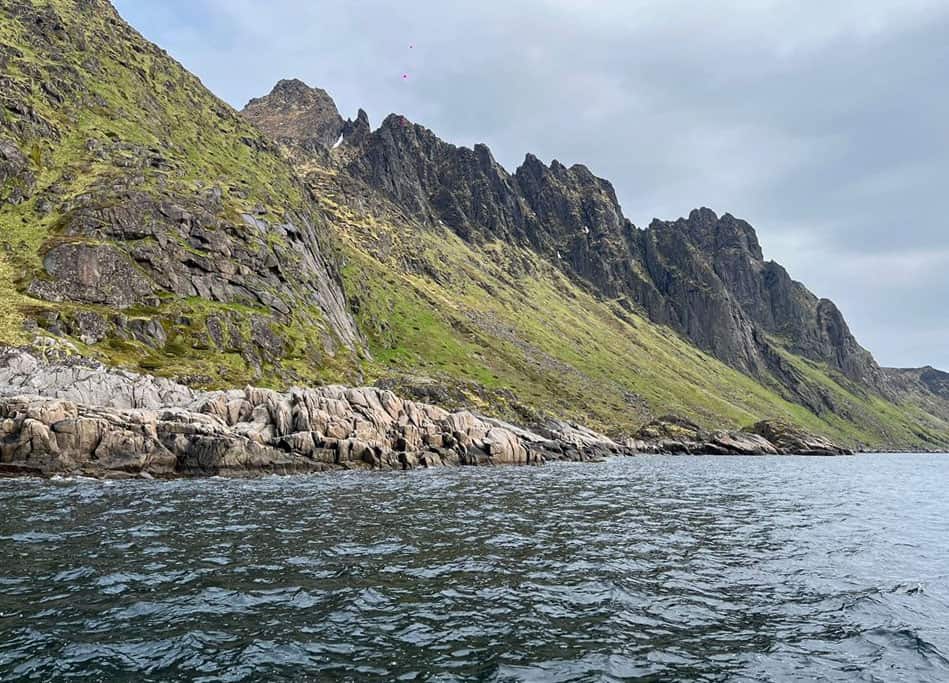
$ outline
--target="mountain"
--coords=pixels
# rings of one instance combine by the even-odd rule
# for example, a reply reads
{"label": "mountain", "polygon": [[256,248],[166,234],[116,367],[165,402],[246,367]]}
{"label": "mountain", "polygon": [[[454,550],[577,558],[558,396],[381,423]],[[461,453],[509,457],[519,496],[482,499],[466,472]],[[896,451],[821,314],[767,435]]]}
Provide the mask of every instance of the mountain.
{"label": "mountain", "polygon": [[[433,132],[394,113],[371,131],[365,112],[340,125],[332,108],[323,107],[312,116],[339,134],[330,147],[308,155],[312,135],[289,136],[278,115],[288,91],[299,93],[301,104],[314,97],[300,81],[282,81],[271,94],[254,100],[243,114],[278,142],[308,182],[347,246],[349,286],[376,361],[368,375],[396,383],[404,391],[424,376],[419,390],[470,402],[472,390],[491,410],[515,409],[483,388],[496,384],[511,388],[533,408],[575,416],[606,430],[621,430],[665,410],[707,423],[737,424],[761,413],[789,418],[858,444],[887,443],[894,448],[940,441],[945,433],[945,416],[894,384],[854,337],[834,302],[816,297],[776,262],[765,260],[756,232],[747,222],[703,208],[675,222],[656,221],[642,230],[625,218],[612,185],[581,165],[545,164],[531,154],[512,174],[496,162],[487,146],[458,147],[439,139]],[[416,337],[423,328],[429,337],[456,341],[456,348],[444,355]],[[411,318],[424,318],[432,327],[407,326],[395,329],[392,310]],[[394,287],[377,295],[367,282],[387,278]],[[539,289],[550,298],[532,321]],[[753,385],[756,391],[742,396],[734,388]],[[538,329],[557,331],[556,337],[541,336]],[[575,316],[581,308],[586,317],[579,326]]]}
{"label": "mountain", "polygon": [[[772,375],[814,410],[820,407],[780,365],[779,348],[827,365],[854,381],[881,391],[883,375],[870,354],[859,346],[833,302],[818,299],[775,262],[765,262],[753,227],[727,214],[720,218],[708,209],[694,210],[688,218],[672,222],[657,221],[642,231],[624,217],[612,185],[579,164],[568,168],[554,160],[549,167],[530,154],[512,176],[501,167],[483,144],[469,150],[444,143],[423,127],[409,124],[403,117],[391,116],[362,144],[360,153],[344,168],[424,222],[442,221],[464,239],[475,243],[498,240],[522,245],[556,262],[562,270],[603,298],[618,299],[628,310],[644,312],[652,322],[672,327],[701,348],[735,368],[762,379]],[[268,133],[275,132],[267,121],[259,121]]]}
{"label": "mountain", "polygon": [[73,338],[81,350],[117,362],[212,383],[243,381],[250,377],[315,380],[324,374],[353,376],[362,342],[344,298],[331,244],[331,231],[292,169],[271,142],[162,51],[131,29],[105,0],[8,0],[3,3],[0,30],[0,218],[3,228],[0,256],[0,295],[8,303],[0,319],[5,337],[23,338],[21,321]]}
{"label": "mountain", "polygon": [[616,436],[632,436],[661,416],[673,415],[698,429],[739,429],[766,419],[778,419],[858,448],[937,448],[949,443],[949,413],[938,380],[881,368],[855,340],[834,303],[816,297],[773,262],[765,261],[754,229],[739,219],[700,208],[685,218],[638,228],[624,217],[611,184],[580,165],[545,164],[531,155],[511,174],[496,162],[487,146],[455,147],[403,116],[389,115],[375,131],[364,111],[345,121],[328,93],[295,80],[282,81],[239,114],[206,90],[197,79],[126,24],[106,0],[6,0],[0,14],[0,344],[26,344],[37,335],[65,339],[84,356],[202,388],[224,388],[251,382],[275,388],[319,382],[370,382],[416,399],[536,426],[567,419]]}

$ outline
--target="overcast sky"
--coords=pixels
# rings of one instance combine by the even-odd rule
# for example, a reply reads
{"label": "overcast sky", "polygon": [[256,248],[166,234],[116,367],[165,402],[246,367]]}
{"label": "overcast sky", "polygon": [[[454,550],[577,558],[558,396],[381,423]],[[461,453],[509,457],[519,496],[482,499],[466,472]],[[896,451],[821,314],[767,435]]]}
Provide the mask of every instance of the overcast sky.
{"label": "overcast sky", "polygon": [[582,163],[614,183],[626,215],[641,228],[654,218],[675,219],[702,205],[746,219],[756,227],[767,257],[782,263],[815,293],[838,302],[858,339],[885,365],[949,367],[949,224],[944,201],[949,189],[949,2],[936,0],[479,0],[470,2],[346,0],[114,0],[123,17],[198,75],[209,88],[238,109],[282,78],[297,77],[329,91],[346,118],[365,108],[374,127],[390,112],[402,113],[456,144],[486,143],[510,171],[531,151],[547,162]]}

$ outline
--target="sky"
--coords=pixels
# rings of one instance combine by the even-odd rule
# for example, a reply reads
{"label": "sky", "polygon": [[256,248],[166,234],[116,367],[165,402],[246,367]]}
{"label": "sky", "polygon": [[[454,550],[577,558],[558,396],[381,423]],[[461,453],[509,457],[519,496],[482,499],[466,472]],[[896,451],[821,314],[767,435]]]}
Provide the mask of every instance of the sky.
{"label": "sky", "polygon": [[745,219],[755,226],[767,258],[778,261],[816,294],[838,303],[858,340],[885,366],[949,368],[949,216],[942,200],[949,194],[949,4],[943,0],[445,0],[389,2],[361,0],[113,0],[125,19],[196,74],[212,91],[238,109],[283,78],[298,78],[329,91],[345,118],[364,107],[374,127],[390,112],[403,114],[456,145],[488,144],[498,161],[513,172],[529,151],[547,162],[581,163],[613,183],[627,217],[642,228],[654,218],[672,220],[701,205]]}

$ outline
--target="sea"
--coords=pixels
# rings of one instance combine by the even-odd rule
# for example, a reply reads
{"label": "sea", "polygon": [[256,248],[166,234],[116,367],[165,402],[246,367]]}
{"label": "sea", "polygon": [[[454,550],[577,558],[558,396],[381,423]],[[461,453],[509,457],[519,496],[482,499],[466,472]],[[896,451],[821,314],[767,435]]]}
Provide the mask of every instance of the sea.
{"label": "sea", "polygon": [[0,681],[949,681],[949,455],[878,454],[847,457],[632,457],[531,467],[455,468],[396,473],[361,472],[245,480],[101,481],[80,479],[0,480]]}

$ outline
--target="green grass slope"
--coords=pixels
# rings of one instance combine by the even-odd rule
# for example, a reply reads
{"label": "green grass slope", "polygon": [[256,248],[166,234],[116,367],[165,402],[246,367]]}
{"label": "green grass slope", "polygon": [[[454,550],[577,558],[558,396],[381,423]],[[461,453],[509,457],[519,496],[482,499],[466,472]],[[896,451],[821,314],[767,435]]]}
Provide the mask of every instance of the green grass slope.
{"label": "green grass slope", "polygon": [[[318,308],[300,306],[281,317],[255,302],[221,301],[159,293],[158,301],[121,311],[128,319],[156,320],[164,327],[165,345],[149,345],[132,336],[109,333],[102,343],[82,344],[72,322],[81,314],[95,313],[107,319],[116,312],[109,307],[66,301],[52,304],[26,295],[30,281],[43,275],[43,256],[56,245],[72,240],[91,241],[66,229],[78,209],[117,210],[129,194],[206,206],[223,229],[240,233],[243,215],[263,216],[272,223],[307,214],[313,206],[291,167],[256,129],[205,89],[198,79],[128,26],[106,0],[5,0],[0,12],[0,141],[12,142],[27,160],[28,169],[5,182],[0,195],[0,343],[22,343],[32,338],[31,320],[46,326],[51,313],[83,351],[112,362],[162,374],[193,378],[200,384],[222,385],[255,379],[264,383],[354,376],[355,365]],[[256,237],[237,235],[261,259],[292,260],[293,251],[278,234]],[[176,248],[199,259],[220,260],[221,256],[168,233]],[[280,339],[280,357],[261,355],[252,330]],[[208,333],[208,319],[223,320],[230,328],[230,339],[223,344]],[[120,244],[127,252],[139,245],[132,239]]]}
{"label": "green grass slope", "polygon": [[410,391],[433,383],[435,396],[514,419],[549,416],[572,419],[616,435],[630,434],[651,418],[671,413],[687,417],[709,428],[740,428],[765,418],[781,418],[853,446],[873,448],[933,448],[949,440],[949,424],[911,405],[899,406],[852,385],[825,368],[788,353],[785,359],[807,384],[826,395],[836,408],[817,414],[781,395],[778,382],[769,388],[700,351],[672,331],[626,311],[617,303],[597,299],[535,253],[499,242],[478,248],[460,239],[452,230],[417,226],[381,201],[368,210],[352,208],[366,203],[346,201],[364,193],[334,172],[310,165],[308,179],[345,245],[344,281],[373,356],[365,365],[367,377],[400,385]]}

